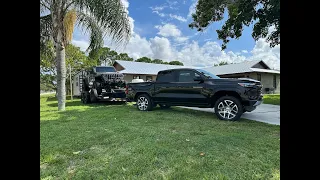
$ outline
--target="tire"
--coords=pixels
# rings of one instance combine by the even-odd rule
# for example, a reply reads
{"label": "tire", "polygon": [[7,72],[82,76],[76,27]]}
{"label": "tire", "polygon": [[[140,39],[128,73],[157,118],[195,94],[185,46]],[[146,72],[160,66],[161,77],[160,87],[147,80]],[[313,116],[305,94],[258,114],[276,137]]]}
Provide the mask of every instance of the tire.
{"label": "tire", "polygon": [[172,106],[165,104],[159,104],[160,108],[163,109],[168,109]]}
{"label": "tire", "polygon": [[81,100],[84,104],[90,104],[91,103],[90,99],[90,95],[89,92],[85,91],[87,92],[82,93]]}
{"label": "tire", "polygon": [[143,111],[148,111],[152,110],[153,106],[153,102],[149,95],[147,94],[143,94],[139,95],[136,101],[137,106],[138,110]]}
{"label": "tire", "polygon": [[94,93],[93,89],[91,89],[90,96],[90,102],[93,103],[97,102],[97,99]]}
{"label": "tire", "polygon": [[238,98],[231,96],[222,96],[217,100],[215,104],[214,109],[216,115],[220,120],[224,120],[235,121],[239,120],[241,116],[243,113],[243,107],[241,103]]}

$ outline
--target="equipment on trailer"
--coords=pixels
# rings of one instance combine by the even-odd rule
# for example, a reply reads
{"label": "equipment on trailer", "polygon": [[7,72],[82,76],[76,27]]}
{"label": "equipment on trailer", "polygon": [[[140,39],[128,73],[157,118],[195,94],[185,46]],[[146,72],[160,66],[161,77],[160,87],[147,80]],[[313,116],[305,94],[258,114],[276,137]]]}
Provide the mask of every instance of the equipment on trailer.
{"label": "equipment on trailer", "polygon": [[81,101],[86,104],[91,103],[98,101],[119,101],[126,102],[126,97],[125,90],[126,84],[124,80],[123,81],[124,75],[121,73],[117,72],[113,66],[97,66],[87,71],[83,71],[79,77],[80,87]]}

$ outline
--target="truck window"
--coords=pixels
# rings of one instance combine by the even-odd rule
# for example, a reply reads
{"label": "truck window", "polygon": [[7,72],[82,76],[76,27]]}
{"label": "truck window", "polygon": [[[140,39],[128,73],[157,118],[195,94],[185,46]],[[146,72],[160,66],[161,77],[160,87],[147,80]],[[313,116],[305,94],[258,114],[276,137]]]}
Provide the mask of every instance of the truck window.
{"label": "truck window", "polygon": [[183,71],[179,71],[178,76],[178,82],[194,82],[194,78],[196,77],[199,77],[200,75],[193,71],[189,70],[181,70]]}
{"label": "truck window", "polygon": [[175,80],[174,76],[174,72],[172,71],[162,71],[164,72],[159,72],[156,80],[158,82],[174,82]]}

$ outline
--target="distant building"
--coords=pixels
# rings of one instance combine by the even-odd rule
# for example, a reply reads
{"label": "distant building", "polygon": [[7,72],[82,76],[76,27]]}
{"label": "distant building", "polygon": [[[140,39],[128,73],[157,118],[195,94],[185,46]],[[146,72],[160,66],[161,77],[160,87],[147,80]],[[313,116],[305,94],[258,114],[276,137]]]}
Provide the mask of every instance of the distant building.
{"label": "distant building", "polygon": [[245,61],[241,63],[233,64],[218,66],[202,68],[203,69],[212,73],[222,78],[248,78],[255,79],[261,81],[261,82],[263,86],[263,93],[280,93],[280,71],[278,70],[272,70],[264,61],[260,60],[256,61]]}

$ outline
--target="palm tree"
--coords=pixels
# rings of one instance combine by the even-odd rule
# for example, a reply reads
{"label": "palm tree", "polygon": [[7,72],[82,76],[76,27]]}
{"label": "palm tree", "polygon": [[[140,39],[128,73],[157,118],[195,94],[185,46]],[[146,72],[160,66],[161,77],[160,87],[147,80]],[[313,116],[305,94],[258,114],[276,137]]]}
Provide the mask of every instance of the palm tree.
{"label": "palm tree", "polygon": [[99,48],[103,46],[103,40],[105,36],[109,36],[114,41],[117,46],[128,41],[131,34],[131,29],[126,8],[124,6],[120,0],[40,0],[40,51],[44,48],[47,41],[53,41],[55,50],[57,70],[57,81],[58,103],[58,110],[65,110],[65,102],[66,96],[65,85],[66,77],[65,54],[65,47],[71,40],[75,24],[76,24],[83,28],[85,31],[90,33],[90,42],[87,51],[91,51]]}

